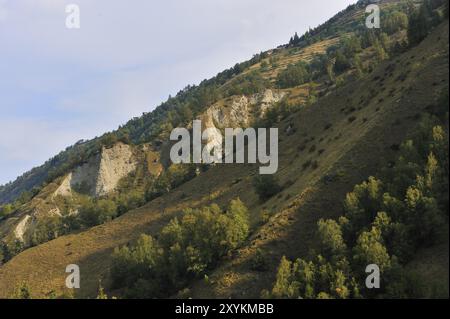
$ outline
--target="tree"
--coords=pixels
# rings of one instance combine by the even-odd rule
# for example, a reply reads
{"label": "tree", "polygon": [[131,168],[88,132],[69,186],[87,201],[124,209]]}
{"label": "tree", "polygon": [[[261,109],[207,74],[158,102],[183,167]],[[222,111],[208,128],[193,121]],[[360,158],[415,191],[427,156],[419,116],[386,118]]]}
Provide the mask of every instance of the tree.
{"label": "tree", "polygon": [[399,31],[407,29],[408,27],[409,20],[407,14],[404,13],[399,11],[395,11],[393,12],[382,19],[382,28],[386,33],[390,35],[395,33]]}
{"label": "tree", "polygon": [[257,271],[266,271],[268,267],[268,262],[266,257],[264,253],[261,249],[257,249],[255,253],[255,254],[251,260],[251,269]]}
{"label": "tree", "polygon": [[[405,201],[409,217],[409,222],[413,227],[413,238],[417,244],[429,244],[433,243],[440,231],[443,221],[436,201],[434,198],[426,196],[420,189],[420,187],[413,185],[407,191]],[[419,177],[419,184],[422,182]]]}
{"label": "tree", "polygon": [[103,287],[101,283],[101,281],[99,281],[98,293],[96,299],[103,300],[104,300],[108,299],[108,295],[105,292]]}
{"label": "tree", "polygon": [[248,210],[240,200],[236,199],[231,201],[225,214],[217,204],[197,209],[186,209],[180,221],[176,218],[171,220],[161,231],[158,240],[146,235],[141,235],[137,242],[130,245],[115,249],[113,256],[113,265],[111,270],[114,288],[128,287],[128,295],[132,297],[165,297],[185,286],[189,280],[203,276],[208,268],[214,267],[222,257],[241,245],[248,236],[249,232],[249,221]]}
{"label": "tree", "polygon": [[351,67],[350,59],[346,57],[344,53],[340,50],[339,50],[336,52],[335,59],[334,69],[337,74],[338,74],[342,73]]}
{"label": "tree", "polygon": [[61,218],[58,216],[49,216],[38,221],[33,232],[31,241],[33,245],[38,245],[40,244],[56,238],[64,233],[64,230]]}
{"label": "tree", "polygon": [[[159,277],[160,269],[158,266],[161,262],[161,252],[158,245],[151,236],[141,235],[138,239],[135,244],[130,247],[125,246],[115,249],[112,258],[111,277],[112,275],[113,288],[118,288],[126,286],[131,287],[140,279],[144,279],[149,280],[153,278],[156,282]],[[156,288],[153,292],[154,296],[158,294],[158,290]]]}
{"label": "tree", "polygon": [[388,172],[389,179],[390,183],[388,183],[387,188],[390,194],[398,198],[402,198],[404,197],[409,186],[415,183],[417,175],[421,173],[421,157],[413,140],[408,140],[401,144],[399,153],[400,153],[397,161],[395,167]]}
{"label": "tree", "polygon": [[346,249],[346,245],[343,238],[341,228],[337,222],[333,220],[325,220],[321,219],[318,223],[318,229],[320,241],[322,246],[322,250],[326,256],[330,257],[335,256],[339,256],[343,254]]}
{"label": "tree", "polygon": [[430,13],[428,7],[425,5],[421,5],[419,10],[416,10],[411,16],[409,20],[408,33],[408,40],[410,46],[414,46],[418,44],[428,35],[430,28]]}
{"label": "tree", "polygon": [[269,66],[269,64],[267,60],[263,60],[260,65],[261,69],[264,71],[268,70]]}
{"label": "tree", "polygon": [[382,272],[390,268],[391,262],[390,257],[387,250],[382,241],[381,232],[379,228],[373,227],[370,231],[365,231],[360,234],[357,240],[356,245],[353,250],[353,259],[358,266],[357,269],[360,269],[359,273],[364,275],[364,271],[367,265],[375,264],[379,267],[381,272]]}
{"label": "tree", "polygon": [[302,259],[297,259],[293,266],[293,284],[292,282],[293,287],[298,287],[298,292],[296,297],[301,297],[309,299],[313,299],[315,296],[315,291],[316,285],[315,283],[316,267],[312,261],[308,262]]}
{"label": "tree", "polygon": [[299,36],[298,35],[296,31],[295,34],[293,38],[293,44],[295,45],[299,44],[300,40]]}
{"label": "tree", "polygon": [[338,269],[334,273],[333,279],[331,283],[331,291],[334,291],[339,298],[342,299],[346,299],[348,298],[350,294],[350,290],[347,286],[347,278],[343,271]]}
{"label": "tree", "polygon": [[383,191],[383,183],[379,180],[373,177],[369,177],[368,181],[367,181],[355,186],[353,192],[347,194],[344,204],[346,213],[346,217],[349,221],[347,225],[344,228],[348,236],[353,237],[357,232],[359,230],[369,226],[374,220],[377,213],[381,210]]}
{"label": "tree", "polygon": [[0,218],[5,217],[13,212],[14,208],[12,204],[5,204],[0,206]]}
{"label": "tree", "polygon": [[247,208],[239,198],[230,202],[227,212],[227,216],[231,219],[230,220],[233,224],[227,233],[227,240],[229,244],[227,249],[230,250],[235,249],[248,237],[249,233],[249,213]]}
{"label": "tree", "polygon": [[232,81],[228,90],[228,95],[249,95],[261,92],[270,86],[270,82],[264,78],[259,70],[255,70],[251,72],[237,77]]}
{"label": "tree", "polygon": [[353,60],[353,67],[355,67],[357,75],[359,78],[363,76],[364,72],[364,67],[359,55],[355,55],[354,59]]}
{"label": "tree", "polygon": [[[421,128],[414,138],[404,143],[400,149],[400,159],[396,165],[395,174],[386,174],[388,182],[384,183],[372,176],[366,182],[355,186],[353,192],[347,194],[344,204],[346,215],[339,218],[339,223],[332,220],[319,220],[318,225],[318,235],[320,242],[320,254],[310,261],[298,259],[295,263],[283,258],[280,264],[272,293],[275,297],[300,298],[358,298],[362,297],[358,282],[363,282],[367,275],[365,271],[367,265],[376,264],[382,273],[383,284],[381,290],[363,290],[364,296],[369,297],[405,298],[422,296],[415,281],[402,266],[410,261],[417,248],[432,244],[444,234],[442,226],[446,224],[440,203],[448,200],[448,192],[444,192],[442,188],[448,188],[448,176],[443,174],[439,160],[448,161],[448,145],[445,132],[441,127],[433,125],[433,121],[429,119],[421,124]],[[386,189],[392,190],[396,195],[385,192]]]}
{"label": "tree", "polygon": [[[379,37],[380,43],[381,45],[385,51],[385,52],[389,52],[391,47],[390,42],[389,36],[384,32],[382,32]],[[386,56],[383,58],[388,58],[388,57],[387,53]]]}
{"label": "tree", "polygon": [[440,125],[433,127],[432,139],[433,141],[430,145],[430,150],[431,152],[429,156],[427,171],[434,172],[433,185],[433,192],[438,201],[440,209],[444,211],[448,210],[449,204],[449,185],[448,181],[449,169],[449,158],[448,135]]}
{"label": "tree", "polygon": [[388,54],[387,54],[385,49],[380,41],[377,39],[374,44],[374,48],[377,56],[378,61],[380,62],[387,59],[388,58]]}
{"label": "tree", "polygon": [[292,277],[291,271],[292,263],[283,255],[279,266],[277,272],[275,283],[272,290],[272,296],[275,298],[291,298],[298,294],[298,288],[293,285],[291,281]]}
{"label": "tree", "polygon": [[106,222],[111,220],[117,216],[117,207],[115,203],[111,200],[105,199],[96,200],[86,199],[82,204],[79,210],[79,217],[83,226],[90,227],[105,223]]}
{"label": "tree", "polygon": [[301,62],[293,65],[290,65],[278,75],[277,79],[277,83],[278,87],[283,88],[288,88],[297,86],[305,83],[310,80],[309,72],[305,63]]}
{"label": "tree", "polygon": [[399,221],[393,222],[391,218],[387,212],[379,212],[373,224],[373,226],[380,230],[383,241],[387,249],[393,256],[397,257],[401,261],[405,263],[409,261],[414,251],[414,246],[411,240],[411,236],[410,234],[411,228],[405,224]]}
{"label": "tree", "polygon": [[253,186],[257,194],[262,201],[266,200],[270,198],[281,191],[281,187],[278,182],[278,181],[274,175],[257,175],[253,180]]}
{"label": "tree", "polygon": [[344,54],[347,59],[352,59],[355,55],[356,54],[362,51],[361,42],[360,38],[356,36],[353,36],[349,37],[344,37],[341,39],[340,46],[340,51]]}

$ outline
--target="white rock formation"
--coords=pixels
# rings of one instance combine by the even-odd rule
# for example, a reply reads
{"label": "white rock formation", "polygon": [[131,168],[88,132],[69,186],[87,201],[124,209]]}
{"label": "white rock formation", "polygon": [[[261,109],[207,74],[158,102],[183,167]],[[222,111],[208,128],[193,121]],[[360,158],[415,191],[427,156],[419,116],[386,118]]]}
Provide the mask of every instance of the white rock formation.
{"label": "white rock formation", "polygon": [[134,156],[130,146],[122,143],[118,143],[111,148],[103,148],[101,153],[90,159],[87,163],[78,167],[67,175],[56,191],[54,195],[70,196],[74,188],[80,187],[80,185],[87,190],[90,195],[96,197],[107,195],[116,188],[120,179],[126,176],[136,169],[137,160]]}
{"label": "white rock formation", "polygon": [[24,235],[28,228],[28,226],[31,216],[29,215],[25,215],[22,220],[18,223],[14,230],[14,234],[16,238],[22,242],[24,242]]}
{"label": "white rock formation", "polygon": [[213,127],[223,128],[230,127],[248,127],[253,119],[252,113],[256,113],[262,116],[266,111],[270,107],[275,103],[280,102],[285,95],[285,92],[275,92],[269,89],[262,93],[256,94],[249,97],[245,96],[237,96],[232,98],[231,103],[223,105],[219,104],[215,104],[208,108],[202,119],[206,128]]}

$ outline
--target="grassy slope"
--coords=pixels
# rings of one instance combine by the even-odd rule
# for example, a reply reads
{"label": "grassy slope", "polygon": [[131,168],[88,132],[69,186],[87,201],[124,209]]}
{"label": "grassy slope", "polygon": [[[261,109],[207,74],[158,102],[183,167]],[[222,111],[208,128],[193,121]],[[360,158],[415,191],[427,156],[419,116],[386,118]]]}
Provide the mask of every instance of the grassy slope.
{"label": "grassy slope", "polygon": [[[359,83],[350,84],[337,94],[329,97],[330,101],[324,101],[308,112],[301,114],[305,119],[304,125],[311,123],[315,126],[314,119],[327,117],[332,119],[334,132],[339,132],[343,134],[340,140],[324,147],[326,151],[319,161],[320,165],[316,176],[303,175],[295,164],[284,166],[284,175],[299,177],[297,183],[284,193],[293,193],[298,196],[293,201],[287,201],[285,207],[272,220],[253,236],[250,243],[233,258],[209,276],[209,284],[202,281],[195,283],[188,295],[196,298],[217,297],[258,298],[262,289],[270,289],[273,283],[280,258],[284,255],[292,259],[304,256],[316,246],[316,223],[321,218],[334,218],[342,215],[342,201],[346,193],[351,190],[355,184],[378,172],[381,164],[395,157],[395,152],[389,149],[391,145],[401,143],[416,127],[417,121],[416,114],[420,114],[431,102],[429,97],[436,94],[441,87],[448,87],[448,22],[438,28],[434,33],[419,46],[395,60],[396,68],[392,76],[385,76],[385,70],[389,62],[384,63],[367,79]],[[448,297],[448,239],[441,244],[419,251],[416,257],[407,268],[415,271],[417,278],[424,287],[424,297]],[[388,89],[384,90],[360,111],[356,111],[357,120],[351,125],[346,124],[338,110],[345,106],[356,105],[361,96],[366,97],[369,89],[375,85],[372,79],[377,76],[385,79],[385,87],[397,89],[393,97],[389,96]],[[261,249],[269,256],[270,266],[268,272],[256,272],[251,270],[250,261],[257,248]],[[328,184],[318,179],[323,175],[325,167],[329,168],[328,174],[343,176],[336,181]],[[395,82],[396,76],[410,71],[405,82]],[[368,123],[361,124],[362,117],[368,117]],[[336,127],[339,122],[342,126]]]}
{"label": "grassy slope", "polygon": [[[259,203],[251,188],[251,177],[256,173],[257,167],[228,165],[213,168],[169,194],[154,201],[111,222],[80,233],[62,237],[25,251],[0,268],[0,297],[7,297],[20,282],[27,281],[35,297],[42,297],[54,289],[57,293],[64,291],[65,266],[74,262],[81,267],[81,289],[77,292],[79,297],[95,297],[99,278],[103,277],[103,284],[107,287],[111,252],[114,247],[128,242],[143,232],[155,234],[174,216],[180,213],[183,208],[203,205],[213,201],[223,205],[230,199],[238,196],[250,207],[255,231],[247,246],[210,275],[210,284],[205,284],[202,280],[194,284],[189,294],[194,297],[259,297],[261,289],[270,288],[281,255],[293,258],[305,255],[314,245],[316,222],[319,218],[334,217],[341,214],[341,203],[345,193],[352,189],[353,185],[376,173],[381,163],[397,155],[389,147],[400,142],[411,133],[417,123],[416,114],[421,113],[430,102],[430,96],[448,85],[448,24],[440,27],[418,47],[396,59],[394,73],[385,75],[386,68],[391,62],[387,61],[381,64],[375,72],[362,80],[354,81],[321,99],[319,103],[299,111],[281,123],[279,176],[282,183],[289,185],[280,195],[263,204]],[[249,259],[258,247],[264,250],[270,257],[270,268],[268,272],[261,273],[250,271]],[[448,261],[448,248],[432,267],[427,267],[430,279],[438,272],[448,278],[448,271],[441,271]],[[260,228],[256,228],[261,209],[268,209],[276,213],[268,224]],[[303,170],[302,165],[309,159],[318,160],[319,166],[315,171],[310,168]],[[293,135],[285,136],[283,129],[291,122],[298,131]],[[333,183],[325,184],[322,178],[327,174],[339,176]],[[427,250],[415,261],[421,268],[427,260]],[[408,78],[403,82],[395,79],[406,72]],[[384,79],[384,86],[374,80],[377,75]],[[297,148],[311,138],[303,152]],[[325,130],[326,123],[333,123],[332,128]],[[351,123],[347,120],[352,115],[357,119]],[[313,144],[317,149],[312,153],[308,151]],[[369,98],[371,89],[377,96]],[[325,150],[321,156],[316,152],[321,149]],[[390,95],[390,88],[397,89]],[[350,114],[350,107],[357,109]]]}

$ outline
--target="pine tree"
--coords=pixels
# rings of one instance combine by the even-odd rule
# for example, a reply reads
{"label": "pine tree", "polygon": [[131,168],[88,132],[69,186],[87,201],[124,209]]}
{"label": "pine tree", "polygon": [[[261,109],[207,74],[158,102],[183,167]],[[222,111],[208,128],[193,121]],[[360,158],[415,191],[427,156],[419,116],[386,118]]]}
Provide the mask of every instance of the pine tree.
{"label": "pine tree", "polygon": [[292,272],[291,273],[292,263],[283,255],[279,266],[277,272],[275,283],[272,290],[272,296],[275,298],[292,298],[295,294],[295,289],[291,286]]}
{"label": "pine tree", "polygon": [[375,264],[379,267],[382,272],[390,268],[391,262],[390,257],[387,250],[382,241],[381,232],[378,228],[372,227],[371,231],[366,231],[361,233],[358,238],[356,246],[354,248],[354,254],[353,258],[356,263],[358,269],[360,269],[360,273],[363,273],[366,266],[371,264]]}
{"label": "pine tree", "polygon": [[359,78],[363,76],[364,74],[364,68],[361,60],[359,55],[355,55],[354,59],[353,60],[353,65],[356,69],[356,73],[358,77]]}
{"label": "pine tree", "polygon": [[418,44],[428,35],[430,27],[430,13],[427,5],[423,4],[418,11],[415,11],[411,16],[409,21],[408,32],[408,38],[410,46],[414,46]]}
{"label": "pine tree", "polygon": [[108,297],[106,293],[105,294],[104,289],[101,283],[101,281],[99,281],[98,293],[96,299],[108,299]]}
{"label": "pine tree", "polygon": [[321,219],[318,223],[318,229],[320,241],[322,246],[322,250],[325,256],[331,257],[340,256],[345,252],[346,248],[342,234],[341,227],[336,221],[332,220],[325,220]]}
{"label": "pine tree", "polygon": [[296,31],[293,39],[293,43],[294,45],[298,45],[300,41],[300,39]]}
{"label": "pine tree", "polygon": [[376,39],[374,44],[374,48],[376,52],[378,61],[380,62],[385,60],[388,58],[388,54],[387,54],[385,49],[380,41],[380,40]]}

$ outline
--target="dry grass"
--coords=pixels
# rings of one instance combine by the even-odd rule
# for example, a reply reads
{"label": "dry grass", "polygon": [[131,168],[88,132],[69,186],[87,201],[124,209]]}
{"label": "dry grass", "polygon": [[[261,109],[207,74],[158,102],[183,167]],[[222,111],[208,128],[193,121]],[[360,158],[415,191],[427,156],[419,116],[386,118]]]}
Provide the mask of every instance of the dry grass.
{"label": "dry grass", "polygon": [[[80,233],[62,237],[42,245],[26,250],[0,268],[0,297],[8,297],[19,283],[27,281],[35,297],[43,297],[51,291],[64,292],[65,268],[68,264],[77,263],[81,269],[81,288],[77,293],[76,297],[92,297],[96,295],[99,278],[107,288],[112,249],[134,239],[142,232],[156,235],[167,222],[187,207],[195,207],[214,202],[224,206],[231,198],[239,197],[250,208],[253,228],[253,233],[248,243],[209,275],[210,282],[198,281],[189,290],[188,295],[199,298],[208,297],[259,297],[261,289],[270,289],[280,257],[284,255],[293,258],[305,256],[316,245],[315,232],[317,219],[338,217],[342,212],[340,203],[346,192],[350,191],[355,184],[378,172],[381,165],[396,156],[395,151],[389,149],[388,145],[399,144],[414,131],[418,123],[413,118],[415,114],[421,113],[430,102],[430,97],[448,85],[448,24],[441,27],[421,45],[398,59],[392,74],[384,79],[384,86],[397,89],[390,96],[387,91],[377,90],[376,95],[369,98],[371,88],[378,88],[375,77],[383,77],[390,62],[382,63],[374,73],[351,83],[320,99],[319,103],[305,107],[281,123],[280,128],[292,122],[297,131],[288,137],[280,129],[280,167],[277,175],[282,185],[288,185],[281,194],[264,203],[259,201],[251,186],[252,176],[256,175],[257,167],[248,165],[218,165],[167,195],[157,199],[138,209],[130,212],[111,222]],[[259,247],[269,258],[269,268],[267,272],[251,271],[250,260]],[[446,249],[435,247],[443,256],[432,261],[442,275],[448,279],[448,271],[442,271],[442,259],[448,264],[448,245]],[[260,213],[264,208],[274,214],[264,226],[260,227]],[[414,261],[417,268],[428,267],[429,259],[427,254]],[[319,161],[317,169],[301,169],[306,160]],[[409,68],[411,69],[403,83],[395,79]],[[323,178],[327,175],[337,176],[332,183],[324,183]],[[317,150],[326,149],[322,154],[307,152],[313,144]],[[352,123],[348,123],[349,111],[358,119]],[[287,57],[283,64],[289,63],[301,54]],[[421,64],[407,64],[411,56]],[[306,147],[304,152],[299,151],[299,146],[304,143]],[[435,272],[424,273],[425,277],[434,276]],[[298,89],[293,95],[302,95],[302,90]],[[328,123],[333,123],[332,127],[324,130]],[[438,86],[432,86],[432,82],[438,82]]]}

